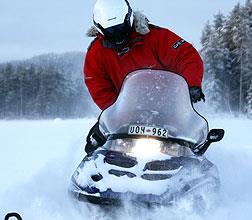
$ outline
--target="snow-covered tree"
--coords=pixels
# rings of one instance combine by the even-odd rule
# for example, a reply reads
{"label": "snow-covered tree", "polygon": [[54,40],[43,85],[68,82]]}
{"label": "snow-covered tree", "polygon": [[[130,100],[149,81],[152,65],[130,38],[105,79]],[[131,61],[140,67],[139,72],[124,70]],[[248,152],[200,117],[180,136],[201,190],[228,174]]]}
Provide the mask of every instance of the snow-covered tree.
{"label": "snow-covered tree", "polygon": [[229,72],[228,78],[227,78],[229,85],[228,84],[229,90],[229,97],[230,97],[229,101],[233,113],[238,114],[240,111],[240,89],[242,85],[240,82],[241,74],[241,59],[242,55],[241,48],[242,48],[243,36],[242,31],[243,33],[242,22],[242,9],[239,3],[234,8],[230,15],[228,16],[227,21],[225,27],[224,37],[225,47],[227,49],[229,58],[229,64],[227,68],[229,68],[228,72]]}
{"label": "snow-covered tree", "polygon": [[226,70],[225,66],[226,64],[225,49],[223,41],[223,34],[225,21],[225,17],[220,13],[215,16],[214,25],[212,26],[208,23],[205,28],[202,36],[201,40],[203,47],[202,52],[201,50],[202,55],[205,65],[205,72],[204,76],[205,76],[204,90],[206,94],[207,103],[216,111],[227,111],[228,105],[226,101],[225,96],[227,88],[225,79],[226,77]]}
{"label": "snow-covered tree", "polygon": [[207,95],[208,103],[217,110],[233,112],[236,115],[247,113],[248,114],[250,107],[248,107],[250,104],[250,93],[252,78],[252,5],[251,0],[247,0],[244,6],[237,4],[232,11],[226,18],[220,13],[215,16],[213,24],[207,23],[202,35],[202,52],[201,50],[205,65],[205,76],[204,85]]}
{"label": "snow-covered tree", "polygon": [[252,79],[252,5],[251,0],[247,0],[243,9],[243,24],[244,32],[243,30],[244,35],[243,40],[244,38],[243,46],[242,46],[241,77],[241,85],[242,85],[240,97],[241,97],[241,103],[243,108],[243,112],[245,112],[249,109],[248,105],[250,105],[250,101],[248,98],[250,90]]}
{"label": "snow-covered tree", "polygon": [[246,109],[248,117],[252,119],[252,81],[251,79],[250,84],[247,94],[246,100],[247,102]]}

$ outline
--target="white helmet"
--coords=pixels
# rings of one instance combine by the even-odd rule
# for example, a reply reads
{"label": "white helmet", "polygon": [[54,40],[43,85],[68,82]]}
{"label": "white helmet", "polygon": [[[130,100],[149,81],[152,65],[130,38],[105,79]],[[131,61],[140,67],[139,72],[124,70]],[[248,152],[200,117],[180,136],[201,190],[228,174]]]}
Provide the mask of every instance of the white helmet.
{"label": "white helmet", "polygon": [[133,22],[133,16],[132,9],[130,6],[129,2],[126,0],[97,0],[93,11],[93,20],[95,25],[98,29],[100,33],[104,35],[106,39],[113,43],[120,45],[120,44],[124,43],[129,36]]}

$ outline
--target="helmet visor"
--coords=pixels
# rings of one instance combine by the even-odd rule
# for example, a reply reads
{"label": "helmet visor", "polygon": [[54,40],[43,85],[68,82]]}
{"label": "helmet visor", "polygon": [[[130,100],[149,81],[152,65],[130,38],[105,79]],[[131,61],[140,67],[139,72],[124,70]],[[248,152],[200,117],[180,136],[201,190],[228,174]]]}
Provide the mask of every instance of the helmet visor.
{"label": "helmet visor", "polygon": [[119,45],[125,43],[129,40],[130,32],[131,34],[131,27],[128,23],[124,22],[124,23],[107,28],[103,30],[103,33],[106,39],[112,43]]}

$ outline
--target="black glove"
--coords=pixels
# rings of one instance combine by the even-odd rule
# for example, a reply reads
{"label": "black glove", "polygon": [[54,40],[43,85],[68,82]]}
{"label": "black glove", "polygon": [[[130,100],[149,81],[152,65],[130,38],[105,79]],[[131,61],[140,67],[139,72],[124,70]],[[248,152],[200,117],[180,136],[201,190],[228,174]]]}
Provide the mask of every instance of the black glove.
{"label": "black glove", "polygon": [[203,100],[205,103],[205,97],[204,93],[203,93],[201,88],[196,86],[191,87],[189,88],[191,100],[193,103],[197,103],[199,101]]}
{"label": "black glove", "polygon": [[87,154],[92,154],[92,152],[96,150],[99,147],[103,145],[106,141],[106,139],[100,131],[99,128],[99,122],[97,122],[90,130],[88,135],[86,139],[86,143],[85,150]]}

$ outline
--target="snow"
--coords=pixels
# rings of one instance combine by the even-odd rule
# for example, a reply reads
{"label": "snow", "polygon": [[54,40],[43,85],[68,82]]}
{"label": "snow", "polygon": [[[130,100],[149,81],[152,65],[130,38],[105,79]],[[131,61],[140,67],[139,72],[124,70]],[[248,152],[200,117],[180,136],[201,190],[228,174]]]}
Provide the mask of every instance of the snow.
{"label": "snow", "polygon": [[0,219],[3,219],[7,212],[19,212],[22,216],[24,220],[52,220],[71,220],[89,219],[176,219],[250,219],[252,215],[251,204],[252,206],[252,190],[250,189],[252,178],[252,145],[251,140],[252,120],[228,118],[223,116],[218,118],[208,118],[210,124],[210,128],[223,128],[227,131],[223,141],[210,147],[206,155],[209,160],[216,164],[219,170],[221,179],[221,189],[219,200],[216,205],[205,213],[201,214],[190,207],[190,201],[184,201],[180,204],[172,209],[163,207],[152,210],[148,210],[144,208],[138,209],[128,203],[118,211],[116,218],[98,207],[72,201],[67,194],[67,188],[69,183],[70,177],[84,156],[84,144],[85,136],[95,119],[64,120],[58,119],[51,121],[0,121],[0,130],[1,149],[0,158]]}

